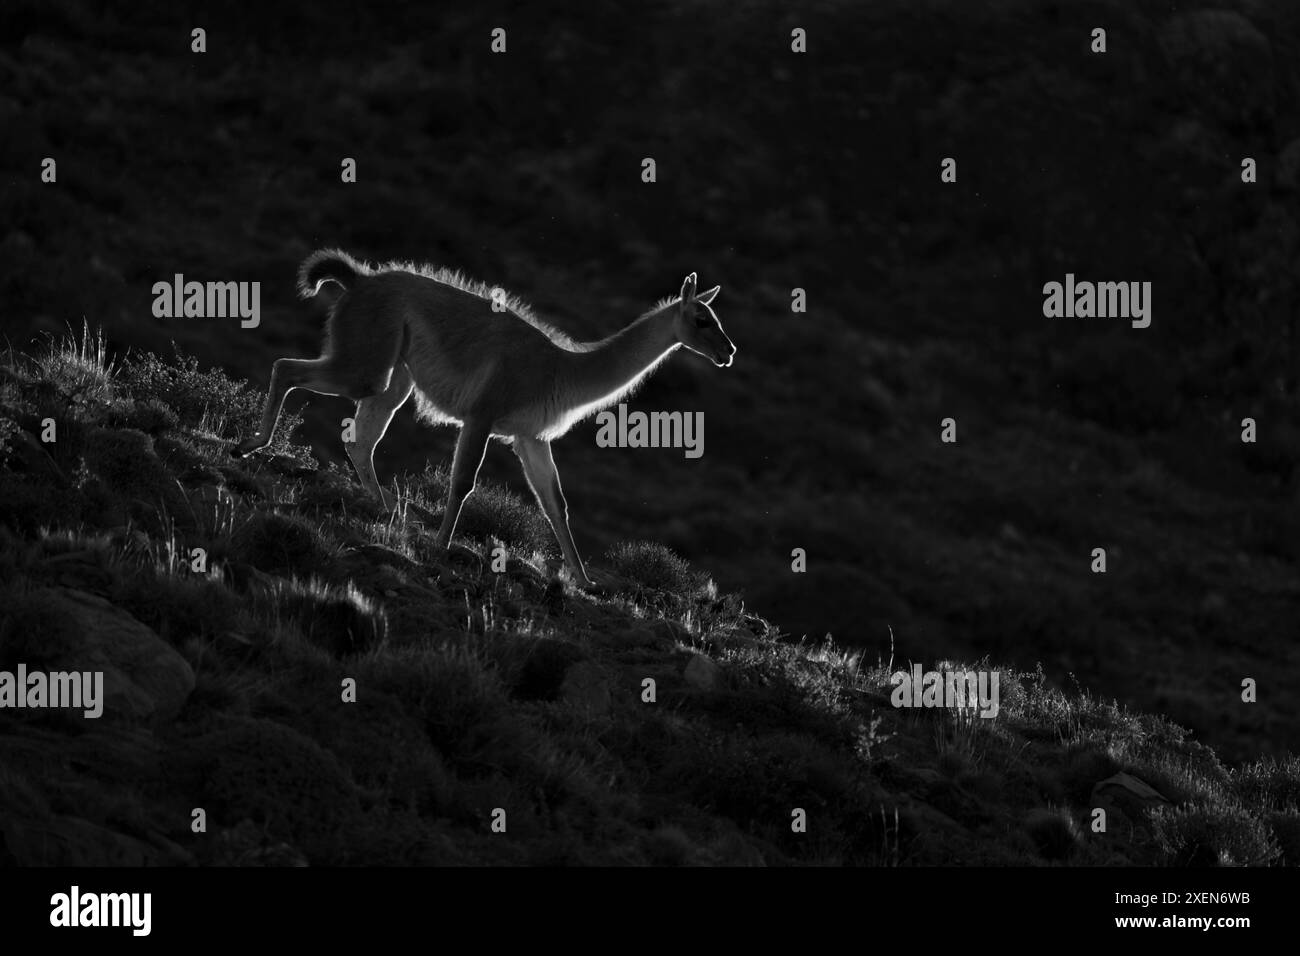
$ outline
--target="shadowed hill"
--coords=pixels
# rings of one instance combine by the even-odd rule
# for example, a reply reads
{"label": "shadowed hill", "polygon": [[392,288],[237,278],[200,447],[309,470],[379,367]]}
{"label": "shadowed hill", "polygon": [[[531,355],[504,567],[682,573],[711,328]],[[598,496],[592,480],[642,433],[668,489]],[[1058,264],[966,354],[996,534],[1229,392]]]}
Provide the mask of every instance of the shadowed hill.
{"label": "shadowed hill", "polygon": [[[1053,687],[1042,672],[1001,667],[1001,712],[987,720],[961,709],[897,709],[890,704],[890,665],[834,646],[792,641],[667,549],[645,541],[612,547],[599,569],[611,584],[600,596],[575,591],[556,568],[549,531],[534,506],[489,483],[468,499],[460,536],[447,553],[432,547],[445,472],[405,475],[398,514],[382,514],[338,468],[315,466],[285,420],[270,452],[235,462],[227,449],[255,418],[263,396],[220,372],[145,354],[115,364],[89,333],[0,366],[0,669],[105,670],[103,717],[62,710],[0,709],[0,864],[340,864],[1252,864],[1300,862],[1300,768],[1293,757],[1230,769],[1173,723]],[[1095,807],[1107,810],[1106,833],[1091,831]]]}

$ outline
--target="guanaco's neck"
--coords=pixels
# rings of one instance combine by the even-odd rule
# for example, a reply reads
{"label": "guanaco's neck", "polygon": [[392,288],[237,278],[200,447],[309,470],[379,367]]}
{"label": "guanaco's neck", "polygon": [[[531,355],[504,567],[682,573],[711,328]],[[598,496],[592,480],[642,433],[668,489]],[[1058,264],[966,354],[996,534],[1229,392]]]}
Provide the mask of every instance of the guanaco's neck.
{"label": "guanaco's neck", "polygon": [[561,390],[567,405],[576,408],[597,404],[612,404],[623,394],[632,388],[679,346],[673,327],[676,311],[675,303],[642,317],[610,337],[588,345],[584,351],[568,353],[565,357],[561,373],[564,379]]}

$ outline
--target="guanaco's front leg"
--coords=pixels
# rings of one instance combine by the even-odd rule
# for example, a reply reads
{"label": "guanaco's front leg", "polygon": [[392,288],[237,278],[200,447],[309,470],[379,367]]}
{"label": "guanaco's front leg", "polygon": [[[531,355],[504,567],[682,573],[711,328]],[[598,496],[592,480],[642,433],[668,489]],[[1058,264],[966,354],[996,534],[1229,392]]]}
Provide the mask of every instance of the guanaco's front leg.
{"label": "guanaco's front leg", "polygon": [[552,527],[566,562],[581,586],[588,588],[595,586],[588,576],[575,546],[568,523],[568,511],[557,470],[552,455],[550,443],[534,438],[522,438],[516,437],[512,446],[520,460],[525,475]]}

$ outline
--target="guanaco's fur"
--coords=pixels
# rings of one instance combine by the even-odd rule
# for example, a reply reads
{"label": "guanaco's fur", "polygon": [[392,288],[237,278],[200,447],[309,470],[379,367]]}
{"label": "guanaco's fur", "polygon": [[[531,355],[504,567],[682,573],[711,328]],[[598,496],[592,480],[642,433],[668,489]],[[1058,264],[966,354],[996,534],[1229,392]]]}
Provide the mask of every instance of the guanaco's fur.
{"label": "guanaco's fur", "polygon": [[243,457],[269,443],[286,394],[295,387],[356,400],[355,441],[345,447],[363,485],[392,509],[396,499],[378,485],[372,454],[397,411],[414,392],[419,416],[429,422],[459,424],[446,509],[436,541],[444,548],[450,543],[463,503],[472,491],[490,438],[496,437],[513,446],[527,480],[552,527],[568,567],[582,586],[592,586],[569,531],[567,507],[549,444],[584,418],[619,401],[681,345],[725,368],[737,352],[710,306],[720,287],[697,294],[695,272],[686,277],[679,296],[663,300],[622,330],[600,341],[579,343],[539,320],[523,302],[498,290],[495,310],[492,288],[451,271],[408,263],[388,263],[374,268],[336,249],[312,252],[299,269],[298,286],[303,298],[314,296],[325,282],[337,283],[345,291],[330,311],[323,354],[317,359],[279,359],[274,363],[264,413],[258,430],[232,451]]}

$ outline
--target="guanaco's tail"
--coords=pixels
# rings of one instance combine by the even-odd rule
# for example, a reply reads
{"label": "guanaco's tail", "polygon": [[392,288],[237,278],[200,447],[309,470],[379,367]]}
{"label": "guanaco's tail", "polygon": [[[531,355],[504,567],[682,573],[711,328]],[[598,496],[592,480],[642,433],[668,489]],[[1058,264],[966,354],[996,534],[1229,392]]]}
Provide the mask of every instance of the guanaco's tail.
{"label": "guanaco's tail", "polygon": [[324,282],[332,281],[347,290],[357,278],[373,274],[373,270],[367,265],[338,249],[322,249],[311,253],[301,264],[298,274],[298,292],[304,299],[315,296]]}

